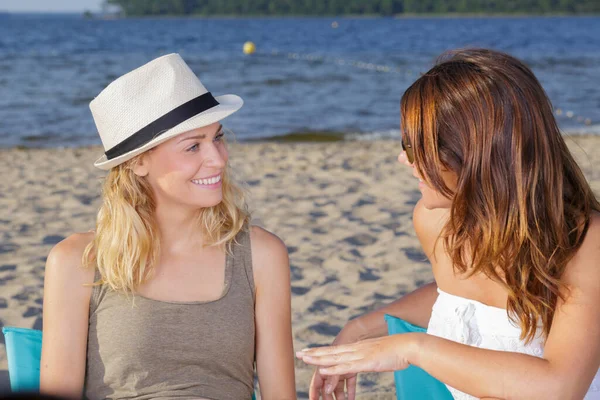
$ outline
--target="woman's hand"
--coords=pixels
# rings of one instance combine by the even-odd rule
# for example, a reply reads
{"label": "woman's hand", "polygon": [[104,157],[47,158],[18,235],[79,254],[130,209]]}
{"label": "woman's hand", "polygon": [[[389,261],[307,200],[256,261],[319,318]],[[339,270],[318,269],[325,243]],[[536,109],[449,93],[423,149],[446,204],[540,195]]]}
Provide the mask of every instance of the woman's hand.
{"label": "woman's hand", "polygon": [[407,334],[395,335],[362,341],[351,344],[307,349],[297,352],[296,356],[308,364],[320,367],[318,371],[322,376],[356,374],[360,372],[380,372],[400,370],[407,368],[418,352],[418,341],[421,334],[417,333],[409,333]]}
{"label": "woman's hand", "polygon": [[[357,381],[356,373],[324,376],[316,369],[314,373],[310,384],[309,395],[309,400],[319,400],[320,397],[324,400],[334,400],[334,395],[337,400],[346,399],[346,393],[348,400],[355,400],[356,385]],[[348,322],[336,337],[332,344],[334,346],[349,344],[357,342],[365,332],[363,332],[364,327],[358,318]]]}
{"label": "woman's hand", "polygon": [[342,375],[324,376],[316,369],[313,375],[310,386],[309,395],[309,400],[318,400],[320,397],[324,400],[332,400],[334,399],[333,395],[335,394],[335,399],[340,400],[355,400],[357,377],[357,373],[346,374]]}
{"label": "woman's hand", "polygon": [[[426,326],[429,321],[432,307],[437,297],[437,285],[432,282],[379,309],[349,321],[331,344],[334,346],[345,345],[358,342],[364,339],[369,339],[387,337],[388,328],[384,318],[385,314],[393,315],[418,325]],[[338,399],[355,400],[356,385],[357,381],[356,373],[350,373],[339,375],[323,375],[316,369],[310,384],[309,396],[310,400],[317,400],[321,398],[325,400],[334,400],[334,395]]]}

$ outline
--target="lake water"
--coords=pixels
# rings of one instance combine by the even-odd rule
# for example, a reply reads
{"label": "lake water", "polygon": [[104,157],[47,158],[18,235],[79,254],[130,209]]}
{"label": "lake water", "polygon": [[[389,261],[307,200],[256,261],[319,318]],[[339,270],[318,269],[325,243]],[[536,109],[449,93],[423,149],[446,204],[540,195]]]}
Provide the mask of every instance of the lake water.
{"label": "lake water", "polygon": [[[468,46],[483,46],[506,51],[524,60],[534,71],[544,86],[558,112],[557,117],[563,131],[600,134],[600,17],[436,18],[305,18],[195,19],[185,18],[104,20],[83,18],[79,15],[1,14],[0,19],[0,146],[68,146],[100,143],[88,106],[89,101],[115,78],[158,56],[173,52],[180,53],[213,94],[236,93],[245,99],[245,106],[227,120],[227,125],[235,131],[238,139],[263,138],[301,132],[331,131],[366,139],[398,135],[399,100],[403,92],[444,50]],[[251,56],[243,55],[242,46],[249,39],[257,45],[257,52]]]}

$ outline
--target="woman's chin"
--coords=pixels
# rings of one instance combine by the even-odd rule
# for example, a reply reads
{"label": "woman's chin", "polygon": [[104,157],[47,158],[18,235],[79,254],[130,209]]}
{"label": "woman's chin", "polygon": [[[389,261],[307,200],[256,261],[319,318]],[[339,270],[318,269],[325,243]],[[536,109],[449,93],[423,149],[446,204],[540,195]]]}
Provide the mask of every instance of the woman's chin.
{"label": "woman's chin", "polygon": [[453,203],[449,200],[441,196],[430,196],[424,193],[423,192],[421,202],[425,208],[429,210],[440,209],[449,209]]}
{"label": "woman's chin", "polygon": [[215,201],[203,201],[201,204],[197,205],[201,208],[209,208],[214,207],[218,205],[222,202],[222,196],[220,196],[218,200],[216,198]]}
{"label": "woman's chin", "polygon": [[186,199],[183,203],[185,206],[197,209],[209,208],[214,207],[221,203],[223,199],[222,193],[220,192],[218,193],[213,193],[207,196],[202,196],[202,198],[196,198]]}

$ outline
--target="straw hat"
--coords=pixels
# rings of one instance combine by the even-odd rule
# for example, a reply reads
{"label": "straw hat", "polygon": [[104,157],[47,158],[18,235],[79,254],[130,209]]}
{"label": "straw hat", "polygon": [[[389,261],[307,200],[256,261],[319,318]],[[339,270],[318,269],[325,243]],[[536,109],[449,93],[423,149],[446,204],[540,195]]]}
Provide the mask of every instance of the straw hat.
{"label": "straw hat", "polygon": [[136,156],[179,134],[214,123],[223,119],[241,108],[243,101],[238,95],[224,95],[215,97],[207,90],[181,57],[177,54],[170,54],[158,58],[118,78],[107,86],[97,97],[90,102],[90,108],[104,148],[105,154],[94,163],[96,167],[107,170]]}

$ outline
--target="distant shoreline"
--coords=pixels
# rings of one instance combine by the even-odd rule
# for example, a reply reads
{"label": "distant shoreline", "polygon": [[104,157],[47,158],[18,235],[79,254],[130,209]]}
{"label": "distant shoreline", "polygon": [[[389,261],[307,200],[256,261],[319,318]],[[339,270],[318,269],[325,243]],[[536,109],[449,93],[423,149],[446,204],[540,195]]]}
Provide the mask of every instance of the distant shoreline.
{"label": "distant shoreline", "polygon": [[[465,18],[547,18],[566,17],[589,18],[599,17],[600,14],[568,14],[562,13],[548,14],[498,13],[493,14],[477,13],[468,14],[460,13],[450,13],[446,14],[399,14],[392,16],[384,16],[376,14],[372,14],[312,15],[307,15],[303,14],[295,15],[273,15],[259,14],[237,15],[226,14],[222,15],[157,15],[123,16],[108,16],[108,19],[178,19],[182,18],[189,19],[278,19],[295,18],[318,19],[418,19],[437,18],[442,19]],[[94,14],[90,19],[104,19],[105,17]]]}
{"label": "distant shoreline", "polygon": [[[587,18],[600,17],[600,13],[587,14],[575,13],[554,13],[538,14],[516,13],[447,13],[443,14],[435,13],[415,13],[397,14],[390,16],[383,16],[379,14],[324,14],[320,15],[300,14],[296,15],[292,14],[279,15],[259,14],[236,15],[234,14],[220,14],[206,15],[196,14],[188,15],[182,14],[150,15],[143,15],[123,16],[112,14],[102,14],[98,12],[91,12],[91,19],[174,19],[178,18],[195,19],[254,19],[258,18],[263,19],[299,18],[316,19],[330,19],[334,18],[343,19],[408,19],[431,18],[523,18],[531,17],[538,18],[568,17]],[[54,11],[41,11],[37,12],[29,11],[6,11],[0,10],[0,15],[4,16],[17,15],[60,15],[79,16],[84,17],[85,11],[80,12]]]}
{"label": "distant shoreline", "polygon": [[[345,143],[352,142],[358,142],[373,143],[385,141],[386,142],[400,142],[400,136],[390,136],[371,138],[361,138],[360,135],[347,134],[341,132],[327,131],[313,131],[309,132],[295,132],[283,135],[257,138],[235,138],[228,142],[243,145],[247,144],[251,145],[268,143],[289,144],[293,144],[308,143],[319,144],[339,142]],[[0,146],[0,152],[5,151],[23,151],[49,149],[96,149],[101,152],[102,148],[101,143],[93,144],[72,144],[44,145],[38,142],[33,142],[27,145],[21,144],[9,146]],[[589,133],[561,132],[567,143],[571,140],[600,140],[600,133]]]}

